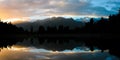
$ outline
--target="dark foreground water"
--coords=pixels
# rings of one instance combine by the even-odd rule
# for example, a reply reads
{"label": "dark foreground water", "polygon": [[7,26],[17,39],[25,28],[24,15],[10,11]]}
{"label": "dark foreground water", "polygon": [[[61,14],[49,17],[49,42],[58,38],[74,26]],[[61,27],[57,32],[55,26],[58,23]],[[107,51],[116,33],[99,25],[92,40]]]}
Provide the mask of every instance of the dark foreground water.
{"label": "dark foreground water", "polygon": [[109,49],[107,49],[103,51],[97,47],[93,47],[93,49],[91,52],[91,48],[84,43],[84,42],[80,40],[68,39],[49,39],[33,38],[29,38],[22,40],[18,42],[17,42],[11,46],[7,45],[9,46],[1,48],[0,56],[0,60],[119,60],[119,58],[115,56],[110,54],[109,51]]}

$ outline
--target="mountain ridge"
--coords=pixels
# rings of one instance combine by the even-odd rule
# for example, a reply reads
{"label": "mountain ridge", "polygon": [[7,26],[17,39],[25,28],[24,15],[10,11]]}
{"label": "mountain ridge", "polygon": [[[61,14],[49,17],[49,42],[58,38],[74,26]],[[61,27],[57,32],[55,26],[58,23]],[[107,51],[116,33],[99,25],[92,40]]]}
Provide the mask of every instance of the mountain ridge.
{"label": "mountain ridge", "polygon": [[75,21],[74,19],[70,18],[56,17],[51,17],[53,18],[48,18],[43,20],[39,20],[32,22],[26,22],[18,24],[15,25],[18,27],[23,27],[26,31],[26,29],[29,30],[32,26],[35,31],[38,30],[39,26],[42,26],[46,28],[49,27],[56,27],[61,26],[61,25],[65,27],[69,27],[71,29],[78,27],[83,27],[85,24],[83,22],[79,21]]}

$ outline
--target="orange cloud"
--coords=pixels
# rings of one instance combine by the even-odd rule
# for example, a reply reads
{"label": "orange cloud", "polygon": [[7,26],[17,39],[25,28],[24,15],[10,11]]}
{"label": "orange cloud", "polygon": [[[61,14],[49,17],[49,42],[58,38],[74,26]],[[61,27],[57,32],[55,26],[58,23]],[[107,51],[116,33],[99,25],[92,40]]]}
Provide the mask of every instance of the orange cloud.
{"label": "orange cloud", "polygon": [[15,11],[13,11],[6,9],[0,9],[0,18],[3,19],[16,18],[18,18],[23,17],[23,14],[19,12]]}

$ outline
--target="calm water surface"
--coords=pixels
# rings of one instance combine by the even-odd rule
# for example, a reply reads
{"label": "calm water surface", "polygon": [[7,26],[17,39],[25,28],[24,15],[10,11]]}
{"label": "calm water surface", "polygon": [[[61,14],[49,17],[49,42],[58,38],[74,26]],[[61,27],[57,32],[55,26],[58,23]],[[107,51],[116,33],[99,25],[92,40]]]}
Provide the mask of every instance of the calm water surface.
{"label": "calm water surface", "polygon": [[105,50],[104,52],[100,52],[102,51],[96,47],[95,46],[93,51],[91,51],[89,47],[87,47],[84,43],[72,40],[67,41],[65,42],[58,40],[59,41],[55,40],[54,42],[50,42],[50,41],[46,39],[47,40],[42,41],[42,43],[38,41],[40,40],[38,39],[24,39],[23,41],[19,42],[18,42],[10,47],[9,46],[5,48],[1,48],[0,56],[0,60],[119,60],[119,58],[110,54],[109,55],[109,50]]}

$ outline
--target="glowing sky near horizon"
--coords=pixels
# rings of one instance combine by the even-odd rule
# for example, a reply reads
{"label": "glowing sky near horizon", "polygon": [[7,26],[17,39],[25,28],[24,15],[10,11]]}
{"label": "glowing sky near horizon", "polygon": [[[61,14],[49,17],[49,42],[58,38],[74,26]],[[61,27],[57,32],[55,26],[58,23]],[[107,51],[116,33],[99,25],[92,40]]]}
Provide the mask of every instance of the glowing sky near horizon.
{"label": "glowing sky near horizon", "polygon": [[117,12],[120,7],[120,0],[0,0],[0,18],[4,21],[11,21],[15,23],[24,22],[26,21],[30,21],[36,19],[42,19],[51,17],[55,16],[56,17],[62,16],[63,17],[72,17],[74,18],[83,16],[81,17],[107,17],[108,15],[117,13]]}

